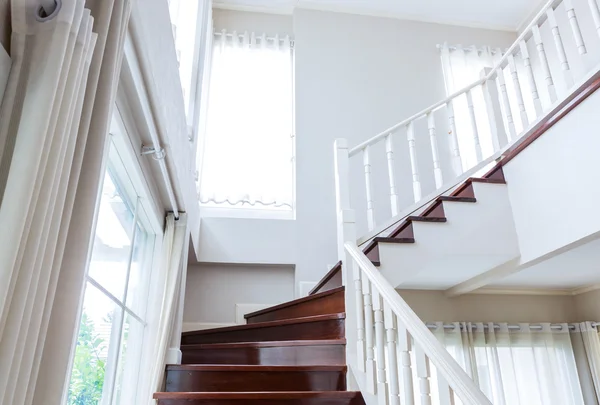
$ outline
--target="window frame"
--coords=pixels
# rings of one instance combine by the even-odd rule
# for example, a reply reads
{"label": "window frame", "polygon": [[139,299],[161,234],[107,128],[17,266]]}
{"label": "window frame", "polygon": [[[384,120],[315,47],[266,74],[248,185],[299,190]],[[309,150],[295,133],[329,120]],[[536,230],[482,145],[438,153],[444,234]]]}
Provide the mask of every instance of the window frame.
{"label": "window frame", "polygon": [[[133,150],[129,132],[119,111],[115,108],[105,151],[105,164],[99,189],[92,232],[95,235],[99,212],[101,197],[105,176],[109,175],[124,202],[133,214],[132,229],[127,231],[131,242],[129,248],[124,289],[122,299],[116,296],[90,274],[90,270],[95,237],[92,237],[86,265],[84,288],[81,295],[79,319],[83,312],[83,303],[89,285],[94,288],[115,305],[115,317],[112,322],[110,336],[107,345],[107,356],[105,365],[101,404],[108,405],[116,403],[118,387],[129,386],[137,387],[134,393],[136,402],[141,399],[143,370],[148,368],[151,363],[144,356],[146,348],[152,341],[151,335],[155,333],[148,328],[149,322],[153,287],[152,283],[160,267],[160,262],[163,233],[163,218],[159,218],[152,196],[136,155]],[[132,345],[129,341],[124,347],[123,335],[127,317],[131,317],[142,326],[140,341],[133,344],[141,346],[138,359],[140,372],[135,373],[134,381],[123,380],[119,386],[119,369],[125,346],[129,352]],[[142,304],[139,308],[135,308],[135,300],[128,304],[128,297],[132,290],[130,285],[136,248],[142,248],[149,261],[143,270],[143,276],[140,280],[138,288],[143,291]],[[76,348],[74,344],[69,375],[71,379]],[[141,247],[137,245],[141,232],[147,235]],[[80,322],[74,333],[74,343],[79,338]],[[63,400],[66,404],[68,396],[68,389]]]}

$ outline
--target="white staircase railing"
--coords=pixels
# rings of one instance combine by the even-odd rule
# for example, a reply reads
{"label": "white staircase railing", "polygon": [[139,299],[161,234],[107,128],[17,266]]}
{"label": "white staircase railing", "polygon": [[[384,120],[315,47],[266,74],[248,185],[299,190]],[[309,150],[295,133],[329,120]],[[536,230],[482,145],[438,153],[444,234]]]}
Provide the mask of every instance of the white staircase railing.
{"label": "white staircase railing", "polygon": [[[352,271],[354,292],[350,285],[346,285],[346,296],[354,295],[354,308],[346,307],[346,311],[353,313],[355,329],[346,331],[349,351],[357,351],[349,355],[351,370],[359,382],[367,403],[371,402],[383,405],[415,404],[432,405],[432,377],[430,362],[437,370],[435,391],[440,405],[454,404],[454,392],[464,405],[491,405],[490,401],[408,305],[353,242],[349,242],[344,245],[347,254],[352,260],[351,265],[345,264],[344,271]],[[414,371],[411,358],[414,359]],[[377,400],[370,399],[369,394]],[[414,376],[418,379],[415,385]]]}
{"label": "white staircase railing", "polygon": [[[348,177],[345,182],[349,188],[350,166],[359,165],[353,158],[361,155],[364,172],[364,196],[366,200],[366,229],[372,237],[390,225],[391,218],[398,216],[407,205],[407,194],[411,194],[416,203],[425,201],[423,197],[452,186],[467,171],[474,172],[500,156],[502,152],[536,125],[543,117],[572,92],[577,80],[586,76],[600,63],[600,52],[588,52],[572,0],[550,0],[535,17],[514,43],[482,78],[474,83],[348,150],[350,161],[343,172],[336,172],[337,177]],[[406,148],[408,153],[404,153],[410,160],[410,172],[399,173],[395,157],[394,144],[395,136],[404,132],[407,137],[404,145],[397,140],[397,144]],[[470,125],[473,151],[461,151],[455,111],[461,109],[464,129]],[[595,29],[591,35],[600,35],[600,11],[597,0],[588,0],[585,9],[578,9],[580,15],[591,19]],[[461,152],[473,155],[477,163],[474,168],[466,168],[462,166]],[[426,126],[429,137],[429,146],[419,142],[418,128]],[[446,108],[446,122],[440,122],[440,114],[434,112]],[[441,154],[440,141],[447,142],[447,155]],[[474,103],[474,94],[483,94],[482,103]],[[387,184],[385,173],[376,173],[376,168],[387,168]],[[438,134],[447,131],[448,139],[441,139]],[[512,82],[513,92],[507,91],[507,82]],[[337,147],[347,148],[345,142],[339,141]],[[358,186],[353,195],[358,196],[362,187]],[[482,150],[483,141],[492,147]],[[375,145],[385,140],[385,148]],[[482,117],[487,116],[487,123],[482,123]],[[400,202],[400,197],[404,197],[404,207]],[[572,35],[561,35],[568,30]],[[423,158],[430,159],[425,166]],[[426,173],[422,167],[430,167]],[[479,139],[484,136],[492,139]],[[577,72],[574,77],[575,64]]]}
{"label": "white staircase railing", "polygon": [[[435,366],[436,378],[435,396],[439,401],[439,405],[454,405],[454,394],[466,405],[492,405],[487,397],[428,329],[415,313],[373,265],[357,246],[354,211],[350,209],[348,182],[336,175],[339,256],[343,263],[343,278],[345,287],[346,329],[346,357],[350,370],[349,389],[360,389],[367,405],[432,405],[431,385],[432,379],[430,363]],[[336,145],[336,173],[347,171],[348,161],[348,150],[343,141],[337,140]],[[358,387],[352,386],[355,381]]]}

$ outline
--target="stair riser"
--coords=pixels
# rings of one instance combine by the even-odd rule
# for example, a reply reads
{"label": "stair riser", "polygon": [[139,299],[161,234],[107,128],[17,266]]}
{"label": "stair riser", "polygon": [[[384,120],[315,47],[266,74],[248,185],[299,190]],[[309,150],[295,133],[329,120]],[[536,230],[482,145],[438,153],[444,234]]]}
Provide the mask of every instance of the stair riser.
{"label": "stair riser", "polygon": [[349,399],[343,398],[318,398],[296,399],[275,399],[271,400],[259,399],[162,399],[158,400],[158,405],[365,405],[361,396],[356,398]]}
{"label": "stair riser", "polygon": [[183,358],[183,364],[236,364],[259,365],[345,365],[345,345],[323,345],[321,346],[294,346],[272,347],[217,349],[188,349],[182,348]]}
{"label": "stair riser", "polygon": [[276,371],[258,372],[236,371],[203,371],[181,370],[169,370],[167,374],[166,387],[166,392],[221,392],[282,391],[341,391],[346,389],[345,372],[339,371]]}
{"label": "stair riser", "polygon": [[193,334],[182,336],[182,345],[193,344],[224,343],[245,342],[274,341],[301,340],[338,339],[345,337],[344,332],[344,319],[334,319],[319,321],[266,327],[251,329],[228,331],[196,335]]}
{"label": "stair riser", "polygon": [[339,292],[317,299],[305,302],[247,318],[247,323],[251,324],[259,322],[273,321],[303,317],[330,314],[339,313],[344,312],[345,308],[344,301],[344,291]]}

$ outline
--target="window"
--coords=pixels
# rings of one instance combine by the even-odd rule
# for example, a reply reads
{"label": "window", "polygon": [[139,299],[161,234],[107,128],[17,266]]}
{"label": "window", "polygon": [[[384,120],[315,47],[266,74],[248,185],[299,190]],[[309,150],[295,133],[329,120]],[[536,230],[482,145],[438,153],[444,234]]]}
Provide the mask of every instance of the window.
{"label": "window", "polygon": [[102,188],[91,258],[89,265],[81,318],[67,399],[67,405],[112,405],[137,403],[137,391],[142,349],[146,330],[146,308],[150,278],[156,242],[160,240],[149,220],[143,199],[138,195],[115,143],[111,140],[108,163]]}
{"label": "window", "polygon": [[292,211],[293,207],[293,56],[291,40],[287,37],[257,35],[253,33],[238,34],[222,31],[214,34],[211,74],[209,90],[206,132],[201,156],[200,195],[201,204],[210,207],[243,208],[255,208]]}

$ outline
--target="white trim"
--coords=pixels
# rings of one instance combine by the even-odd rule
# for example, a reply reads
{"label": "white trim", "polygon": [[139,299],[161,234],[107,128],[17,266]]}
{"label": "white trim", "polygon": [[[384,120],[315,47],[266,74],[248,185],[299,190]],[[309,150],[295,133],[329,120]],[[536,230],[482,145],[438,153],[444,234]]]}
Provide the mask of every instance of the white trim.
{"label": "white trim", "polygon": [[467,294],[474,295],[482,294],[485,295],[536,295],[541,296],[545,295],[550,296],[569,296],[573,295],[573,290],[569,289],[555,289],[533,288],[521,288],[517,287],[513,288],[507,287],[485,287],[470,292]]}
{"label": "white trim", "polygon": [[572,295],[578,295],[593,291],[600,290],[600,283],[591,285],[587,286],[584,286],[572,289]]}
{"label": "white trim", "polygon": [[201,218],[235,218],[258,219],[295,220],[295,209],[283,209],[279,210],[258,208],[245,208],[223,207],[217,207],[207,206],[200,204],[199,212]]}

